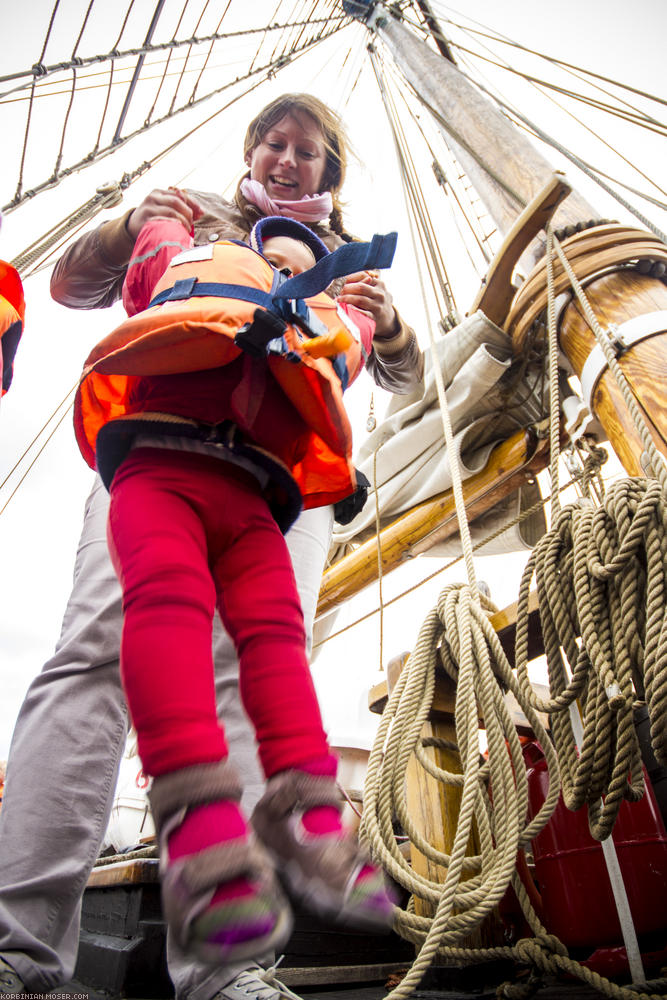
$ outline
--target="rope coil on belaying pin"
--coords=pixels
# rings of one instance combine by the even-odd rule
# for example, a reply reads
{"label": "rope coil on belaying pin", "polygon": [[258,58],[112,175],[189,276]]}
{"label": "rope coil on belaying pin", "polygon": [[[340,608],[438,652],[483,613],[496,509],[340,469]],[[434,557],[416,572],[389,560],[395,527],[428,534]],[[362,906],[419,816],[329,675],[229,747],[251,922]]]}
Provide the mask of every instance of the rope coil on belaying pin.
{"label": "rope coil on belaying pin", "polygon": [[[409,995],[437,954],[458,961],[488,961],[513,955],[511,948],[471,949],[459,946],[501,899],[514,872],[516,853],[544,826],[556,806],[559,794],[558,763],[546,732],[530,704],[525,706],[526,715],[545,746],[550,782],[547,798],[536,817],[527,823],[528,800],[526,772],[518,737],[503,695],[508,688],[521,700],[520,688],[486,614],[496,610],[482,595],[483,608],[469,586],[448,586],[423,624],[415,649],[401,673],[384,712],[369,761],[360,834],[392,877],[417,897],[437,907],[433,919],[416,914],[413,907],[397,912],[395,926],[402,936],[422,946],[413,968],[390,996],[396,998]],[[457,828],[451,855],[436,850],[417,830],[408,809],[404,789],[406,772],[412,753],[437,780],[463,788]],[[457,774],[440,769],[425,757],[420,732],[431,708],[436,671],[443,669],[457,680],[455,723],[465,773]],[[392,823],[395,815],[414,846],[429,859],[448,868],[444,885],[416,875],[397,847]],[[478,740],[479,712],[483,715],[489,746],[489,762],[481,763]],[[465,857],[473,825],[478,829],[480,855]],[[546,933],[535,916],[535,933]],[[459,622],[452,633],[452,621]]]}
{"label": "rope coil on belaying pin", "polygon": [[[667,521],[665,468],[624,375],[618,365],[574,271],[553,233],[548,231],[546,271],[550,306],[554,296],[552,272],[554,250],[615,376],[656,475],[655,479],[627,479],[613,485],[598,506],[585,499],[563,509],[554,504],[552,529],[537,544],[528,561],[521,584],[517,613],[516,664],[524,693],[540,711],[550,712],[552,733],[561,763],[564,801],[572,811],[588,805],[590,831],[599,841],[608,838],[623,798],[635,802],[643,793],[644,784],[640,751],[633,720],[633,701],[646,699],[653,747],[658,760],[667,761],[667,634],[664,611],[667,594]],[[527,675],[528,599],[532,578],[536,580],[540,617],[549,674],[550,699],[535,698]],[[569,709],[578,700],[584,720],[581,747],[575,739]],[[556,338],[555,319],[549,315],[550,354],[555,352]],[[552,423],[556,425],[559,416],[552,400]],[[557,462],[552,456],[552,478],[557,475]]]}
{"label": "rope coil on belaying pin", "polygon": [[[599,508],[574,504],[562,509],[549,533],[539,540],[529,559],[520,588],[517,617],[516,666],[524,694],[538,711],[550,713],[552,733],[561,766],[564,801],[572,811],[587,804],[592,835],[601,841],[609,835],[622,800],[636,801],[643,793],[641,758],[633,720],[634,698],[645,698],[651,722],[652,743],[657,759],[667,761],[667,632],[663,608],[667,593],[667,512],[659,482],[644,480],[623,480],[613,485]],[[537,584],[539,611],[549,675],[550,699],[541,700],[534,695],[528,676],[528,635],[527,604],[533,575]],[[584,740],[578,751],[567,709],[577,699],[583,715]]]}

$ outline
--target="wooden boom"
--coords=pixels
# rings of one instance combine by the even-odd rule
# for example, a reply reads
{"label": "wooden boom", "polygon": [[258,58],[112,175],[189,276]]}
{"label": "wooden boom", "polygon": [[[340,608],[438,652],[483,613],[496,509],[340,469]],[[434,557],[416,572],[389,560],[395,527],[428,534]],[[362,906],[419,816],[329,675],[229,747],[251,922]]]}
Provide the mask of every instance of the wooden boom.
{"label": "wooden boom", "polygon": [[[463,482],[463,491],[468,519],[473,521],[534,476],[548,464],[548,443],[530,431],[520,431],[494,448],[484,469]],[[458,532],[458,526],[453,490],[450,489],[410,510],[380,532],[382,574],[390,572],[404,562]],[[374,537],[334,564],[323,576],[317,612],[318,616],[328,613],[337,605],[360,591],[378,576],[378,539]]]}

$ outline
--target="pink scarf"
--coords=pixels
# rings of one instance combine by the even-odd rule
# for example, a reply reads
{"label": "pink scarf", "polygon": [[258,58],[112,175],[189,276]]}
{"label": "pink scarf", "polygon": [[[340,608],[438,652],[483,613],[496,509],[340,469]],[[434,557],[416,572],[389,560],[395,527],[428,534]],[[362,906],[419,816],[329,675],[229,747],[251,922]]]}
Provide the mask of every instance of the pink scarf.
{"label": "pink scarf", "polygon": [[255,205],[267,215],[280,215],[306,223],[315,223],[325,221],[332,211],[333,205],[331,193],[327,191],[314,195],[306,195],[302,199],[293,201],[285,200],[272,200],[268,195],[263,184],[258,181],[248,178],[244,178],[241,183],[241,192],[246,199]]}

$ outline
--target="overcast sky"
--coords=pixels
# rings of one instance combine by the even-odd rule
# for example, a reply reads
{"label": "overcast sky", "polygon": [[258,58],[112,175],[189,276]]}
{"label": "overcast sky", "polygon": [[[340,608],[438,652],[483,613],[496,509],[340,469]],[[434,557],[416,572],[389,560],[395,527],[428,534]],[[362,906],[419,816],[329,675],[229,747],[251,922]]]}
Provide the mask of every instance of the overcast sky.
{"label": "overcast sky", "polygon": [[[240,174],[242,133],[249,118],[272,97],[287,90],[309,90],[338,107],[346,119],[357,154],[345,192],[349,228],[359,236],[399,229],[399,246],[395,265],[387,279],[402,313],[414,323],[423,346],[428,343],[423,309],[416,291],[419,284],[391,142],[369,68],[365,67],[349,102],[344,102],[364,58],[365,34],[359,26],[354,36],[354,52],[341,70],[334,45],[288,68],[157,166],[127,192],[125,204],[130,208],[154,187],[176,184],[231,193]],[[72,567],[84,503],[92,477],[75,447],[69,413],[0,519],[0,578],[2,698],[0,702],[0,759],[6,756],[14,720],[26,687],[53,649],[71,582]],[[663,52],[667,15],[665,0],[563,0],[555,7],[522,0],[465,0],[465,15],[526,44],[665,97]],[[123,314],[119,306],[101,313],[77,313],[55,305],[48,295],[48,272],[26,280],[27,327],[17,360],[14,385],[0,407],[0,481],[75,383],[88,350]],[[328,646],[314,668],[333,742],[370,741],[375,721],[366,712],[367,690],[378,678],[378,618]],[[114,156],[6,217],[0,237],[0,255],[9,260],[49,227],[93,194],[96,185],[141,162],[143,147],[129,145],[116,162]],[[5,30],[0,45],[6,72],[33,64],[53,0],[31,0],[11,32]],[[442,579],[391,610],[384,621],[384,660],[413,646],[420,624],[442,586]],[[465,253],[456,242],[449,210],[435,185],[426,189],[464,313],[474,294],[477,282],[464,265]],[[605,120],[605,136],[618,146],[622,142],[647,173],[664,176],[664,139],[634,137]],[[522,559],[479,560],[478,577],[490,581],[493,599],[501,606],[514,600]],[[363,375],[348,398],[358,444],[363,440],[372,383]],[[421,560],[385,581],[385,597],[435,569],[434,560]],[[16,104],[0,104],[1,133],[19,146],[22,141]],[[547,128],[551,118],[561,126],[561,114],[526,92],[524,106]],[[4,204],[14,195],[16,163],[0,162],[0,201]],[[341,623],[377,604],[377,588],[369,588],[341,618]],[[591,148],[585,153],[598,164],[622,169],[606,152]],[[606,214],[625,218],[623,211],[613,211],[604,195],[585,193]],[[73,28],[80,23],[83,0],[68,0]],[[0,509],[6,503],[17,480],[14,476],[0,492]],[[589,141],[572,125],[573,143],[579,151]],[[42,134],[45,151],[56,141],[44,124]],[[519,81],[509,81],[507,90],[518,103]],[[261,23],[261,9],[275,6],[254,3],[252,17]],[[97,52],[108,50],[108,36],[102,35]],[[376,407],[381,413],[385,400],[375,392]],[[665,214],[649,211],[664,228]],[[424,160],[425,183],[430,176],[429,160]],[[124,206],[100,218],[119,215]],[[464,579],[462,566],[453,578]],[[85,120],[75,127],[90,129]],[[507,57],[520,64],[515,52]],[[177,128],[186,128],[183,115]]]}

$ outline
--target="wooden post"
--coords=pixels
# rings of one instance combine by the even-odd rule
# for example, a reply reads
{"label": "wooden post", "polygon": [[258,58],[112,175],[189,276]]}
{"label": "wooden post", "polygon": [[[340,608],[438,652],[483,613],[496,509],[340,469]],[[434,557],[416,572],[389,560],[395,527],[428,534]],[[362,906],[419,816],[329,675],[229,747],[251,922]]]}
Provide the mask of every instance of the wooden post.
{"label": "wooden post", "polygon": [[[450,855],[453,846],[458,822],[462,792],[460,787],[445,785],[426,772],[413,754],[406,770],[406,804],[412,820],[419,833],[438,851]],[[462,773],[461,758],[457,746],[454,718],[456,690],[454,683],[442,670],[437,670],[433,703],[428,720],[423,724],[421,739],[440,739],[452,744],[452,748],[426,747],[425,752],[437,766],[455,773]],[[415,873],[434,882],[444,885],[447,869],[428,858],[413,846],[411,850],[411,866]],[[403,653],[388,663],[386,685],[376,685],[369,700],[372,709],[390,692],[407,661],[409,654]],[[461,947],[483,947],[501,943],[494,932],[495,918],[492,913],[476,930],[461,942]],[[414,896],[415,914],[431,917],[435,911],[434,904]],[[474,826],[467,849],[467,857],[479,854],[480,843]]]}
{"label": "wooden post", "polygon": [[[665,387],[667,383],[667,286],[659,280],[631,271],[617,271],[599,278],[586,287],[585,292],[593,310],[603,329],[609,329],[611,323],[618,327],[636,317],[656,314],[657,332],[625,350],[618,359],[620,367],[629,382],[657,448],[667,459],[667,410],[665,406]],[[629,476],[643,476],[651,471],[643,454],[643,446],[614,375],[605,367],[592,394],[591,409],[604,429],[615,452]],[[595,337],[575,299],[566,309],[560,324],[560,345],[579,377],[596,343]]]}

